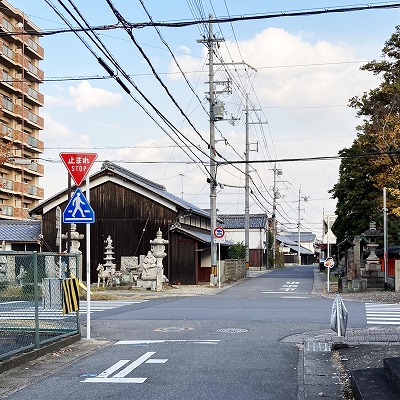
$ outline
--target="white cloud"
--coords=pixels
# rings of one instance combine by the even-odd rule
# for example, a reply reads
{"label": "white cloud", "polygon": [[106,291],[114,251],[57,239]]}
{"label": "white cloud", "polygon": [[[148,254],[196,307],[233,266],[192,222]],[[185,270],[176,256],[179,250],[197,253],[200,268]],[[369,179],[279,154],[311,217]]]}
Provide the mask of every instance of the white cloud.
{"label": "white cloud", "polygon": [[[321,105],[323,101],[333,104],[339,102],[347,104],[349,98],[369,87],[374,78],[367,73],[359,71],[360,65],[352,47],[344,44],[332,44],[325,41],[320,41],[313,43],[306,41],[300,34],[294,35],[282,29],[268,28],[259,33],[251,39],[237,43],[228,41],[219,48],[225,60],[242,60],[258,70],[253,85],[263,106],[272,106]],[[198,71],[203,69],[206,50],[203,50],[204,59],[185,55],[177,58],[184,71]],[[169,72],[178,72],[175,63],[170,63]],[[174,80],[182,79],[182,75],[174,74],[169,78]],[[229,48],[229,55],[226,49]]]}
{"label": "white cloud", "polygon": [[50,143],[58,143],[62,140],[72,137],[72,132],[64,125],[54,119],[50,113],[42,112],[41,114],[45,121],[45,129],[41,135],[41,139],[45,141],[47,146]]}
{"label": "white cloud", "polygon": [[68,103],[68,102],[65,97],[60,96],[46,95],[45,98],[45,104],[46,106],[59,105],[67,105]]}
{"label": "white cloud", "polygon": [[92,87],[88,81],[83,81],[76,87],[70,87],[69,90],[72,100],[74,108],[78,111],[81,112],[87,111],[92,108],[113,107],[120,103],[122,100],[122,96],[117,93],[113,93],[104,89],[96,88]]}

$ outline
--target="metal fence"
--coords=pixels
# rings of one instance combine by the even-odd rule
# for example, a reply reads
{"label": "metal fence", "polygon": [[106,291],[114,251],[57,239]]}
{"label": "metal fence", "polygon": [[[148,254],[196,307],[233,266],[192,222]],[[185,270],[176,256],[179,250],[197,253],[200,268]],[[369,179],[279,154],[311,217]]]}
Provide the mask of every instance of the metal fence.
{"label": "metal fence", "polygon": [[63,303],[62,280],[68,278],[76,276],[79,269],[79,255],[71,254],[42,253],[32,252],[12,252],[0,251],[0,360],[17,353],[31,349],[38,348],[48,342],[79,332],[79,324],[78,311],[64,315],[62,309]]}

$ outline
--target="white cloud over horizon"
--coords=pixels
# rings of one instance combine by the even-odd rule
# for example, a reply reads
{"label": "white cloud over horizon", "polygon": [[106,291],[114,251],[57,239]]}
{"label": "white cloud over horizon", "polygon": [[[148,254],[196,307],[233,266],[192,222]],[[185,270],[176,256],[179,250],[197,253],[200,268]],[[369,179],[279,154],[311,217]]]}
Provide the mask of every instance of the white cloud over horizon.
{"label": "white cloud over horizon", "polygon": [[75,109],[79,112],[84,112],[89,110],[93,108],[110,107],[114,107],[122,102],[122,98],[121,94],[111,92],[101,88],[96,88],[91,85],[88,81],[82,81],[75,87],[73,86],[69,87],[69,93],[72,99],[72,104]]}

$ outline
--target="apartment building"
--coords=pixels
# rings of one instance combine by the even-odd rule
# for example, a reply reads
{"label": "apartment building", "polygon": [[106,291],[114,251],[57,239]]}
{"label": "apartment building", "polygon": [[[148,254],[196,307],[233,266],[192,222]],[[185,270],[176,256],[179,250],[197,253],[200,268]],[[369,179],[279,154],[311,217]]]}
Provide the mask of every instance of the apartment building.
{"label": "apartment building", "polygon": [[44,197],[44,189],[39,187],[39,178],[44,175],[44,166],[39,163],[39,158],[44,149],[44,143],[39,139],[40,133],[44,126],[44,120],[39,115],[39,110],[44,104],[44,97],[39,91],[39,87],[44,78],[44,73],[39,68],[39,63],[44,57],[44,50],[39,44],[40,29],[31,22],[21,10],[15,8],[5,0],[0,0],[0,126],[0,219],[28,219],[28,210],[37,205]]}

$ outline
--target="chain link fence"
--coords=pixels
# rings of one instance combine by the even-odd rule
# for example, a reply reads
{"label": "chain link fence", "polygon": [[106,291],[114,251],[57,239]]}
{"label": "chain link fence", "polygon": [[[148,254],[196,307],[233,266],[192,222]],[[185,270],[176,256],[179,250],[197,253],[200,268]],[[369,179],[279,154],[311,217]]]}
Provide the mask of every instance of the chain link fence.
{"label": "chain link fence", "polygon": [[0,251],[0,360],[17,353],[39,347],[46,343],[79,332],[79,324],[78,311],[63,315],[63,296],[62,283],[64,279],[77,276],[79,269],[79,256],[74,254],[66,254],[27,252],[12,252]]}

